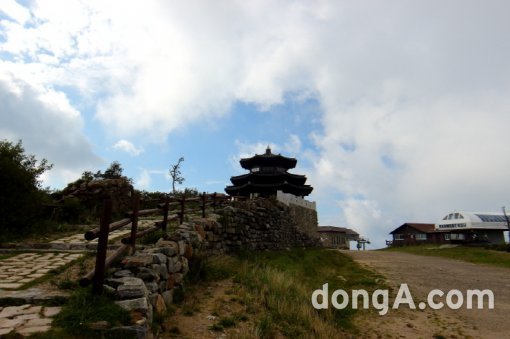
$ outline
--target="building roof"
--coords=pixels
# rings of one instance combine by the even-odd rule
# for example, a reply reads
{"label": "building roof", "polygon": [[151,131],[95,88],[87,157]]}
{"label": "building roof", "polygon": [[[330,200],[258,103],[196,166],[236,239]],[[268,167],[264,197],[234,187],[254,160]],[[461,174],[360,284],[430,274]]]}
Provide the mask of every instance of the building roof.
{"label": "building roof", "polygon": [[289,193],[298,196],[307,196],[312,192],[313,188],[308,185],[294,185],[290,183],[286,182],[265,184],[259,183],[253,183],[249,182],[240,186],[235,185],[226,187],[225,190],[228,194],[233,196],[240,195],[246,195],[253,192],[265,194],[276,194],[277,191],[281,191],[285,193]]}
{"label": "building roof", "polygon": [[237,185],[242,185],[249,182],[256,183],[275,183],[288,182],[295,185],[304,185],[307,179],[305,175],[292,174],[287,172],[255,172],[231,177],[232,184]]}
{"label": "building roof", "polygon": [[493,229],[504,230],[508,229],[508,223],[504,214],[500,212],[480,212],[458,211],[454,211],[444,216],[441,220],[436,223],[436,229],[446,230],[447,229]]}
{"label": "building roof", "polygon": [[318,228],[318,232],[333,232],[344,233],[348,235],[360,236],[359,235],[359,234],[351,229],[343,227],[331,226],[319,226]]}
{"label": "building roof", "polygon": [[294,168],[297,163],[297,159],[293,158],[286,157],[279,154],[277,155],[272,153],[268,145],[265,153],[261,155],[257,154],[252,157],[248,158],[242,158],[240,161],[241,166],[245,169],[249,170],[257,166],[263,166],[282,167],[286,169]]}
{"label": "building roof", "polygon": [[389,234],[393,234],[397,233],[403,228],[407,226],[413,228],[418,231],[424,233],[431,233],[435,232],[435,224],[419,223],[404,223],[391,232]]}

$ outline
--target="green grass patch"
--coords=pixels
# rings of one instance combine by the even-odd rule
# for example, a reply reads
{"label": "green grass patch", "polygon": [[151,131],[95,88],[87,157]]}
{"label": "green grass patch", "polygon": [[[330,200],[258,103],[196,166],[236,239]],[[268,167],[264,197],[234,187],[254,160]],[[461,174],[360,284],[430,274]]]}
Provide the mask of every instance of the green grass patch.
{"label": "green grass patch", "polygon": [[[337,251],[322,249],[295,249],[288,251],[244,252],[235,257],[219,257],[206,263],[204,271],[206,280],[217,280],[232,277],[234,282],[241,286],[242,291],[238,292],[241,304],[245,305],[247,314],[251,314],[257,317],[254,331],[258,337],[273,337],[277,332],[287,337],[304,337],[312,335],[316,337],[337,337],[339,332],[357,333],[353,323],[353,317],[360,311],[349,308],[338,310],[331,306],[326,310],[314,310],[311,301],[311,296],[314,290],[322,288],[325,283],[329,284],[329,296],[335,289],[343,289],[349,293],[354,289],[364,289],[370,292],[378,288],[386,288],[379,283],[382,277],[356,264],[353,260]],[[235,325],[236,319],[223,317],[215,324],[217,328],[225,328]]]}
{"label": "green grass patch", "polygon": [[103,337],[106,335],[90,328],[90,324],[99,321],[106,321],[113,326],[129,325],[131,320],[129,313],[114,303],[112,298],[106,295],[94,295],[90,288],[81,288],[76,290],[62,310],[54,319],[53,324],[54,328],[47,334],[49,338],[61,337],[98,338]]}
{"label": "green grass patch", "polygon": [[484,264],[502,267],[510,268],[510,253],[501,251],[492,250],[481,247],[473,247],[461,246],[449,248],[441,248],[437,245],[417,245],[415,246],[411,246],[393,247],[382,250],[387,251],[392,251],[409,253],[418,255],[431,256],[435,256],[453,259],[460,260],[477,264]]}

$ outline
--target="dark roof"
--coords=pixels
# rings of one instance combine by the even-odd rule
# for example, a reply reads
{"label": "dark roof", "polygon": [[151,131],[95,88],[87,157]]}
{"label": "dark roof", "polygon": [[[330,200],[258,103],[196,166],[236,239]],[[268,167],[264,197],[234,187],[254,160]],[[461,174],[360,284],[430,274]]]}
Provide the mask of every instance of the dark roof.
{"label": "dark roof", "polygon": [[431,233],[435,232],[435,225],[433,224],[419,223],[404,223],[391,232],[389,234],[393,234],[397,232],[401,229],[407,226],[413,228],[418,231],[425,233]]}
{"label": "dark roof", "polygon": [[225,189],[226,193],[233,196],[240,195],[249,195],[249,193],[274,194],[279,190],[285,193],[289,193],[298,196],[307,196],[312,192],[313,188],[308,185],[294,185],[287,182],[282,183],[268,184],[248,183],[238,186],[227,186]]}
{"label": "dark roof", "polygon": [[293,158],[286,157],[281,155],[280,154],[276,155],[272,153],[270,148],[268,147],[265,153],[261,155],[257,154],[250,158],[242,158],[240,161],[241,166],[245,169],[251,169],[257,166],[269,166],[282,167],[286,169],[294,168],[297,163],[297,159]]}
{"label": "dark roof", "polygon": [[256,183],[280,183],[287,182],[291,184],[298,185],[304,185],[307,179],[305,175],[292,174],[287,172],[255,172],[231,177],[231,182],[235,185],[242,185],[249,182]]}
{"label": "dark roof", "polygon": [[319,226],[318,228],[318,232],[335,232],[344,233],[350,235],[354,235],[359,236],[359,234],[351,229],[343,227],[331,226]]}

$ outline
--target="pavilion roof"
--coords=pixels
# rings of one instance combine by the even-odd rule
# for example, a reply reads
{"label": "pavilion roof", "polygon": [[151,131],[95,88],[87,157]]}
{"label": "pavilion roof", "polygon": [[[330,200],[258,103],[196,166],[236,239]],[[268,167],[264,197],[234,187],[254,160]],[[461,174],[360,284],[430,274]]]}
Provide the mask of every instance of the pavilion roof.
{"label": "pavilion roof", "polygon": [[264,154],[257,154],[252,157],[248,158],[242,158],[240,161],[241,166],[245,169],[251,169],[257,166],[265,166],[282,167],[287,169],[294,168],[297,163],[297,159],[283,156],[280,154],[273,154],[268,146]]}

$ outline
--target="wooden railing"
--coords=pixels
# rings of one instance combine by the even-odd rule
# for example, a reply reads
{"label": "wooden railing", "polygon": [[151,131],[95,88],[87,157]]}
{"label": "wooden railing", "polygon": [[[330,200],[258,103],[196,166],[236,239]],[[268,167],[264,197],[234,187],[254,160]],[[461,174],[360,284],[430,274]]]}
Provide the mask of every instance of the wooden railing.
{"label": "wooden railing", "polygon": [[[160,200],[151,202],[156,202],[156,208],[139,210],[140,203],[140,199],[138,195],[134,196],[132,202],[132,211],[128,212],[125,218],[111,223],[112,215],[112,199],[105,199],[103,203],[103,208],[99,227],[86,232],[84,236],[86,240],[91,240],[98,239],[97,251],[95,264],[95,268],[86,274],[80,281],[81,286],[86,286],[93,282],[93,291],[98,294],[102,293],[105,273],[106,269],[129,249],[134,253],[137,239],[161,229],[163,232],[167,232],[167,226],[170,221],[177,221],[182,224],[186,215],[201,212],[201,216],[205,219],[207,210],[211,208],[215,211],[218,206],[223,205],[232,198],[220,193],[206,194],[205,192],[199,196],[193,198],[179,197],[167,197],[161,202]],[[131,224],[131,229],[130,236],[121,239],[122,245],[113,252],[107,258],[108,239],[110,232]],[[140,217],[155,214],[162,214],[162,220],[156,221],[154,226],[138,232],[138,222]],[[144,203],[150,203],[150,201],[144,201]]]}

